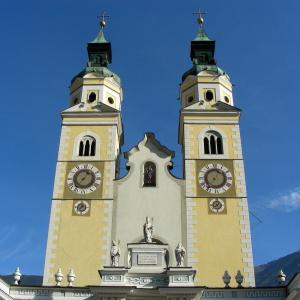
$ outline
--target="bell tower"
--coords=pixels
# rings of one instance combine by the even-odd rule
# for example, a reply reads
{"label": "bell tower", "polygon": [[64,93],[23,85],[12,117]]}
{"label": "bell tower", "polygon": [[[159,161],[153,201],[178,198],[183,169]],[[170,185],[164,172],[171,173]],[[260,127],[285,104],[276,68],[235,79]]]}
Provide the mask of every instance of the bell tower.
{"label": "bell tower", "polygon": [[113,188],[113,180],[118,177],[119,168],[118,164],[120,149],[123,137],[121,115],[122,91],[120,78],[108,68],[112,60],[111,44],[105,39],[104,32],[105,23],[103,19],[100,24],[102,28],[96,38],[87,45],[88,56],[89,60],[86,67],[71,80],[69,108],[62,112],[62,125],[52,201],[44,274],[43,285],[55,285],[54,275],[60,267],[65,276],[63,284],[67,285],[66,276],[70,269],[74,270],[77,276],[76,285],[82,286],[95,284],[99,283],[98,268],[109,263],[109,256],[111,236]]}
{"label": "bell tower", "polygon": [[218,67],[215,58],[215,41],[209,38],[202,27],[203,20],[200,13],[198,20],[200,26],[196,37],[191,43],[191,50],[190,54],[193,65],[182,77],[180,89],[181,109],[180,113],[179,142],[182,146],[184,169],[186,184],[185,198],[187,209],[187,265],[192,266],[197,270],[195,283],[202,286],[217,287],[223,286],[222,277],[226,269],[233,277],[239,269],[244,277],[244,286],[255,286],[249,217],[239,123],[241,111],[234,104],[231,81],[228,75]]}

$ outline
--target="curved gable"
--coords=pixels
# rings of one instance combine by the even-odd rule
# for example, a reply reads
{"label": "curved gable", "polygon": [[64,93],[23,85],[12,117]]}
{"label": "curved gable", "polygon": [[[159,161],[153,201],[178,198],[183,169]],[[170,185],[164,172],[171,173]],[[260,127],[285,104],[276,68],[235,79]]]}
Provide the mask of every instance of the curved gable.
{"label": "curved gable", "polygon": [[[126,176],[116,181],[114,209],[113,239],[120,240],[120,245],[122,249],[127,249],[126,244],[143,240],[143,234],[142,227],[147,216],[153,218],[154,228],[154,233],[153,237],[158,240],[162,240],[169,244],[171,254],[179,242],[185,240],[183,227],[184,213],[182,209],[184,196],[184,180],[175,178],[169,171],[172,164],[171,160],[174,156],[174,152],[163,146],[156,140],[154,134],[150,133],[146,133],[144,139],[136,146],[126,153],[125,156],[128,160],[129,172]],[[153,186],[144,184],[145,165],[148,161],[156,165],[156,184]],[[123,254],[121,265],[126,262],[126,253]]]}

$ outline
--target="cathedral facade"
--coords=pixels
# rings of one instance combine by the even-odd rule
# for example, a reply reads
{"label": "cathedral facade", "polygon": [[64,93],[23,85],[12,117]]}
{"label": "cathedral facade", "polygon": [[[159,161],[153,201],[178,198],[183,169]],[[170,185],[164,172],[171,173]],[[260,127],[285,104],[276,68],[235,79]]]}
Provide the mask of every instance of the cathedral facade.
{"label": "cathedral facade", "polygon": [[19,299],[94,298],[103,300],[116,299],[176,299],[181,300],[231,298],[244,299],[299,299],[299,274],[287,286],[255,288],[255,283],[249,217],[240,130],[240,110],[235,106],[230,77],[215,63],[215,41],[209,38],[202,27],[202,19],[199,18],[200,27],[196,36],[191,43],[191,68],[183,74],[180,86],[180,107],[178,140],[182,148],[183,178],[176,178],[171,171],[174,152],[159,142],[153,133],[147,132],[135,146],[124,154],[127,170],[126,175],[120,176],[120,158],[124,136],[121,111],[123,96],[120,78],[108,68],[112,58],[111,45],[104,36],[104,22],[101,22],[101,30],[94,40],[87,44],[88,62],[86,67],[71,80],[69,107],[61,113],[62,123],[53,194],[43,280],[43,286],[37,287],[19,285],[21,274],[17,269],[13,286],[0,281],[0,288],[3,299]]}
{"label": "cathedral facade", "polygon": [[161,144],[152,133],[146,133],[143,139],[132,149],[124,154],[129,172],[123,177],[119,178],[119,160],[123,139],[121,106],[123,98],[120,78],[108,68],[112,58],[111,45],[104,37],[103,27],[95,39],[88,44],[88,63],[86,68],[72,79],[70,90],[70,107],[62,112],[62,129],[55,178],[43,285],[54,285],[54,275],[59,268],[65,270],[76,269],[78,285],[99,284],[98,270],[111,264],[111,252],[112,240],[120,247],[119,266],[130,267],[131,251],[127,245],[145,242],[142,229],[147,216],[153,224],[152,240],[158,245],[163,245],[168,257],[167,267],[177,267],[175,250],[180,243],[186,251],[183,266],[195,268],[195,283],[207,286],[223,286],[222,276],[226,270],[231,274],[241,273],[244,277],[244,286],[255,286],[249,219],[243,160],[239,128],[240,110],[234,106],[232,87],[229,76],[217,66],[214,55],[215,44],[200,27],[196,37],[191,43],[192,68],[183,74],[180,89],[181,108],[179,119],[179,142],[182,146],[184,178],[175,178],[170,172],[174,152]]}

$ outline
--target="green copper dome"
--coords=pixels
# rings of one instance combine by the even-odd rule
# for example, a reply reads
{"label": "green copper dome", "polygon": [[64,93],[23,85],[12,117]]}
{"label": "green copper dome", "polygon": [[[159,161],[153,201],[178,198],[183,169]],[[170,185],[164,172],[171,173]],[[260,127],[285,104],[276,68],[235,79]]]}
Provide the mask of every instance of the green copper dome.
{"label": "green copper dome", "polygon": [[194,40],[192,41],[212,41],[207,35],[203,29],[204,28],[199,28],[198,32]]}
{"label": "green copper dome", "polygon": [[95,39],[89,43],[108,43],[108,42],[105,37],[104,34],[104,33],[103,29],[101,29]]}
{"label": "green copper dome", "polygon": [[94,73],[99,77],[113,77],[121,86],[121,80],[119,76],[106,67],[94,67],[88,66],[85,68],[79,73],[71,80],[71,85],[75,80],[77,78],[83,78],[86,74],[90,73]]}
{"label": "green copper dome", "polygon": [[73,83],[76,78],[80,78],[84,77],[87,73],[94,73],[100,77],[113,77],[120,85],[121,83],[119,76],[112,72],[107,66],[112,62],[112,58],[111,43],[107,41],[104,35],[103,27],[102,27],[95,39],[88,43],[87,48],[89,60],[86,67],[78,74],[72,79],[71,83]]}
{"label": "green copper dome", "polygon": [[224,75],[226,74],[222,69],[218,67],[214,56],[215,52],[215,41],[209,38],[205,32],[202,27],[200,27],[195,38],[191,42],[191,46],[190,57],[193,64],[193,67],[183,74],[182,81],[184,81],[187,76],[192,75],[196,75],[203,71],[207,71],[216,73],[216,75]]}

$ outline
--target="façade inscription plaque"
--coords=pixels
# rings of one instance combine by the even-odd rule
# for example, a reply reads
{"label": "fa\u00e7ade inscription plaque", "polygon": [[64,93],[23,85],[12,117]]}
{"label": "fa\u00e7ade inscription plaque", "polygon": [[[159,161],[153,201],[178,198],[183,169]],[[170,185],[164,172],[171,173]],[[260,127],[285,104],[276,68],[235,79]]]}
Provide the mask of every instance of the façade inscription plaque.
{"label": "fa\u00e7ade inscription plaque", "polygon": [[157,254],[141,253],[140,252],[137,256],[137,264],[140,265],[157,265],[158,261],[157,260]]}

